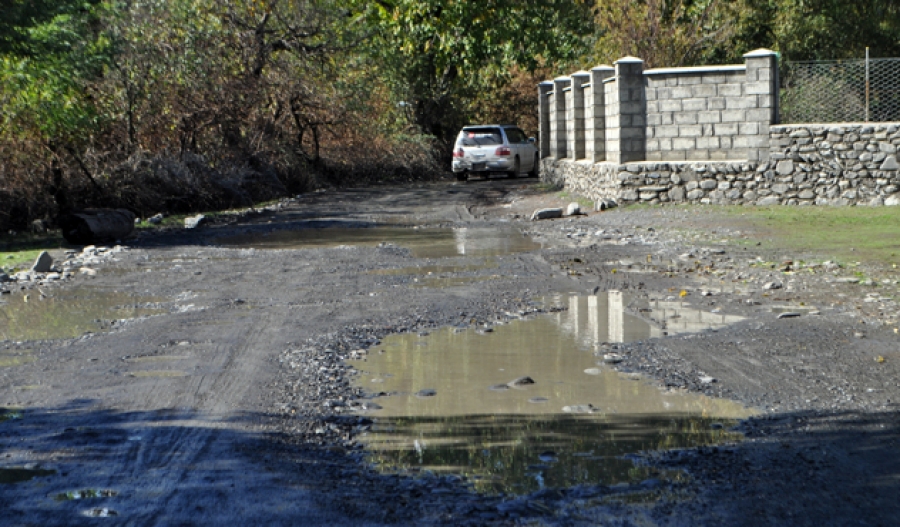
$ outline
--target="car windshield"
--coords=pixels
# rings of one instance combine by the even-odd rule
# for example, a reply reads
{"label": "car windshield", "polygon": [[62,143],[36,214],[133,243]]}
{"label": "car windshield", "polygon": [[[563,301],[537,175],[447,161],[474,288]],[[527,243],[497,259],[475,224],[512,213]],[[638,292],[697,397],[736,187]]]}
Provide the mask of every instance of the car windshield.
{"label": "car windshield", "polygon": [[461,144],[467,146],[499,145],[503,143],[503,141],[500,129],[495,127],[485,127],[483,128],[471,128],[463,129],[460,140]]}

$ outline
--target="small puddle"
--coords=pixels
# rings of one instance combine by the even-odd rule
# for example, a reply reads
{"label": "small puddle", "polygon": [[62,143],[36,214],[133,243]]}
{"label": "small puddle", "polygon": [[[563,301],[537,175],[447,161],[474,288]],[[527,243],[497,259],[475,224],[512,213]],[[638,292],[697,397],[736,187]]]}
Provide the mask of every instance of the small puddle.
{"label": "small puddle", "polygon": [[17,420],[22,418],[23,414],[20,410],[16,410],[4,408],[0,408],[0,423],[11,420]]}
{"label": "small puddle", "polygon": [[82,490],[71,491],[55,495],[54,499],[58,501],[68,501],[85,499],[114,497],[118,495],[118,491],[107,489],[80,489]]}
{"label": "small puddle", "polygon": [[332,228],[309,228],[276,231],[264,234],[247,234],[218,238],[215,242],[226,247],[268,249],[282,249],[332,247],[344,245],[361,246],[375,246],[381,243],[389,243],[408,248],[416,258],[440,258],[462,256],[489,257],[531,251],[541,248],[540,244],[527,237],[514,227],[488,228],[410,228],[388,227],[355,228],[336,227]]}
{"label": "small puddle", "polygon": [[[589,484],[635,483],[661,474],[632,462],[628,456],[641,451],[689,447],[739,440],[741,436],[728,430],[738,421],[754,413],[736,402],[687,393],[664,391],[639,376],[618,373],[604,364],[598,351],[603,343],[631,341],[658,336],[663,332],[638,316],[626,313],[621,292],[588,296],[559,296],[552,302],[569,306],[569,310],[495,327],[491,333],[447,328],[423,337],[410,334],[388,336],[377,352],[352,363],[360,372],[356,385],[397,395],[377,398],[377,410],[366,413],[375,421],[370,431],[362,437],[376,466],[385,471],[426,469],[467,475],[482,492],[528,493],[541,488]],[[696,311],[680,306],[678,313],[686,319],[696,315]],[[719,318],[707,321],[714,326],[723,321]],[[535,382],[520,381],[526,376]]]}
{"label": "small puddle", "polygon": [[[77,337],[87,332],[97,332],[109,329],[110,321],[164,313],[165,310],[149,306],[160,299],[87,287],[79,287],[70,289],[50,289],[45,297],[37,288],[22,294],[12,295],[8,302],[0,306],[0,340],[39,340]],[[5,360],[0,355],[0,364]]]}
{"label": "small puddle", "polygon": [[5,469],[0,469],[0,484],[10,484],[28,481],[35,478],[56,474],[55,470],[17,468],[7,468]]}

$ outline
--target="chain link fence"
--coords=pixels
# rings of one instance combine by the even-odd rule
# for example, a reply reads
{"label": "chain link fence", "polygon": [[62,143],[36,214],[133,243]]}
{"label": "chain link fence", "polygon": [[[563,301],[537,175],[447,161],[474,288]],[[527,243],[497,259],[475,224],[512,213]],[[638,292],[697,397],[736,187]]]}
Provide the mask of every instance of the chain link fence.
{"label": "chain link fence", "polygon": [[833,61],[783,62],[781,68],[780,121],[784,123],[871,122],[900,121],[900,58],[883,58]]}

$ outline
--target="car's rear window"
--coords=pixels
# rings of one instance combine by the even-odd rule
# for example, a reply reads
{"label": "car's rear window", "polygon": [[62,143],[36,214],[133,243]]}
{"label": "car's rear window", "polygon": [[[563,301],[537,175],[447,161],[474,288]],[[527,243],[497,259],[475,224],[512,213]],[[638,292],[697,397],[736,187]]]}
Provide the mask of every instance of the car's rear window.
{"label": "car's rear window", "polygon": [[460,139],[461,145],[470,146],[496,145],[504,143],[500,128],[494,127],[484,127],[482,128],[469,128],[462,130]]}

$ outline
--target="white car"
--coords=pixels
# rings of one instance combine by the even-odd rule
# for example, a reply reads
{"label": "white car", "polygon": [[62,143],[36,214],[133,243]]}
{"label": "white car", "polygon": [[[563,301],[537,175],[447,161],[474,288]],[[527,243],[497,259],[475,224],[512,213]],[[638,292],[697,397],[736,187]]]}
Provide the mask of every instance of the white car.
{"label": "white car", "polygon": [[452,170],[459,181],[466,181],[471,174],[476,173],[486,176],[495,173],[502,173],[515,178],[524,172],[531,177],[538,177],[539,157],[534,138],[527,138],[525,133],[515,125],[475,125],[464,127],[458,135],[453,152]]}

